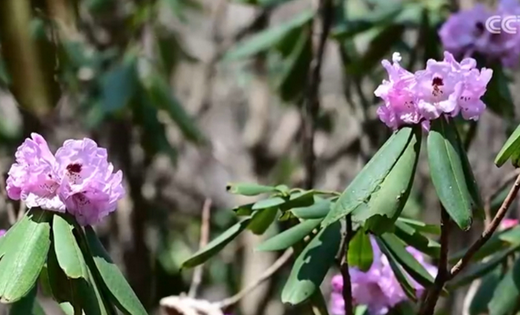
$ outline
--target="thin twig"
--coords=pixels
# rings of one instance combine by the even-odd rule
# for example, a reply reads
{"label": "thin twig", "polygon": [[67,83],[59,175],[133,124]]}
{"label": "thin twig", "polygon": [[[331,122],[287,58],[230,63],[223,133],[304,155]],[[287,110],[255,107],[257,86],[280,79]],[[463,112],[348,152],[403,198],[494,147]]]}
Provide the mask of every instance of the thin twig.
{"label": "thin twig", "polygon": [[[199,247],[200,249],[204,248],[207,244],[209,240],[210,228],[210,213],[212,201],[209,198],[205,200],[202,210],[202,218],[200,240]],[[198,289],[201,283],[203,274],[203,265],[200,265],[195,268],[192,279],[188,295],[189,297],[194,298],[196,297]]]}
{"label": "thin twig", "polygon": [[491,223],[486,228],[479,238],[472,244],[466,253],[455,265],[450,272],[450,279],[454,278],[470,261],[473,256],[489,239],[499,226],[502,220],[505,216],[510,206],[516,197],[520,188],[520,175],[518,175],[515,182],[513,186],[510,190],[506,198],[497,212]]}
{"label": "thin twig", "polygon": [[438,267],[438,272],[433,285],[425,294],[426,294],[419,313],[421,315],[432,315],[441,292],[445,284],[449,280],[448,265],[449,229],[450,217],[442,205],[441,206],[441,235],[440,240],[441,246]]}
{"label": "thin twig", "polygon": [[308,93],[303,105],[303,152],[306,175],[304,186],[305,189],[310,189],[314,186],[315,176],[315,165],[316,159],[314,149],[314,139],[316,127],[316,122],[320,107],[319,96],[319,89],[321,81],[321,68],[324,54],[329,32],[332,25],[334,14],[332,0],[319,0],[319,9],[321,21],[321,31],[319,39],[310,68],[310,76],[308,82]]}
{"label": "thin twig", "polygon": [[340,268],[342,276],[343,282],[343,288],[342,295],[343,293],[345,315],[353,315],[352,291],[350,274],[349,269],[348,261],[347,257],[348,257],[349,246],[350,240],[352,236],[352,228],[351,215],[348,215],[346,219],[346,233],[344,238],[343,247],[340,253],[341,257],[341,264]]}
{"label": "thin twig", "polygon": [[244,297],[255,289],[266,280],[268,279],[282,267],[291,257],[293,253],[293,249],[289,247],[284,253],[284,254],[277,259],[272,266],[265,270],[265,272],[256,280],[251,283],[246,287],[236,294],[219,302],[213,303],[222,309],[233,305],[237,303]]}

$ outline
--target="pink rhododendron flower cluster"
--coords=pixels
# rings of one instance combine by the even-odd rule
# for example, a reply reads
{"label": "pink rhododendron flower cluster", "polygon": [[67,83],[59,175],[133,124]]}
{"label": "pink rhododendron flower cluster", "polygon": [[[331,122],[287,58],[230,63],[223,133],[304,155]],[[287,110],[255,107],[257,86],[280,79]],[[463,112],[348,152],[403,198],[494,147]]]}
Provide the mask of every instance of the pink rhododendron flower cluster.
{"label": "pink rhododendron flower cluster", "polygon": [[6,230],[0,229],[0,237],[1,237],[5,235],[7,231]]}
{"label": "pink rhododendron flower cluster", "polygon": [[518,225],[518,221],[517,219],[505,218],[507,219],[503,219],[500,225],[500,229],[504,230],[512,228]]}
{"label": "pink rhododendron flower cluster", "polygon": [[[352,284],[352,297],[354,305],[367,305],[370,315],[380,315],[387,314],[391,308],[400,303],[407,300],[406,296],[391,268],[387,257],[380,250],[375,240],[371,238],[374,259],[370,269],[366,272],[360,271],[359,269],[351,267],[349,270]],[[344,300],[342,296],[343,284],[343,280],[341,275],[335,275],[332,280],[332,292],[330,304],[330,311],[332,315],[344,315]],[[437,273],[437,268],[427,263],[424,258],[423,254],[411,247],[406,248],[425,268],[434,278]],[[424,292],[424,288],[409,276],[409,278],[416,290],[418,297]]]}
{"label": "pink rhododendron flower cluster", "polygon": [[388,73],[389,79],[384,81],[373,93],[385,102],[377,111],[379,117],[389,128],[396,129],[404,125],[421,124],[424,130],[428,131],[430,127],[430,121],[438,118],[442,115],[454,117],[460,113],[465,120],[478,120],[486,106],[481,99],[492,76],[492,70],[484,68],[480,71],[476,68],[476,61],[471,58],[467,58],[458,63],[450,52],[445,52],[443,61],[428,60],[426,69],[411,73],[400,66],[401,57],[399,53],[393,53],[391,64],[388,60],[383,60],[382,64]]}
{"label": "pink rhododendron flower cluster", "polygon": [[[476,4],[472,9],[460,11],[450,16],[440,29],[439,34],[440,38],[445,49],[450,52],[461,58],[471,56],[476,53],[493,61],[500,61],[505,67],[515,67],[518,63],[520,56],[520,32],[515,32],[516,34],[502,30],[497,34],[486,29],[486,21],[493,16],[500,16],[501,18],[491,23],[493,28],[500,28],[502,19],[511,16],[518,16],[520,13],[520,3],[516,0],[500,0],[497,9],[493,11],[487,8],[482,4]],[[508,27],[512,29],[520,29],[519,23],[508,23],[513,21],[507,21]]]}
{"label": "pink rhododendron flower cluster", "polygon": [[55,155],[51,153],[46,141],[41,135],[34,133],[17,149],[15,155],[16,161],[11,167],[8,173],[7,184],[7,193],[11,199],[24,201],[28,208],[40,207],[43,209],[60,212],[67,212],[73,215],[81,225],[92,225],[97,223],[103,218],[116,209],[117,203],[126,193],[122,184],[122,171],[115,172],[112,164],[108,162],[106,149],[98,147],[95,141],[86,138],[82,140],[67,140],[57,151]]}

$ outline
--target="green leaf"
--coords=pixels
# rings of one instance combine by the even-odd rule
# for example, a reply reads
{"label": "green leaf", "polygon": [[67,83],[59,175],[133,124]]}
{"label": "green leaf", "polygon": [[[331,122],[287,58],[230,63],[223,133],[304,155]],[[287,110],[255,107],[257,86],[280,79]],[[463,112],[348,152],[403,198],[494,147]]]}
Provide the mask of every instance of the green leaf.
{"label": "green leaf", "polygon": [[312,27],[312,23],[308,23],[299,30],[299,37],[296,43],[292,48],[290,55],[286,57],[282,64],[282,72],[276,85],[281,98],[285,102],[289,102],[294,101],[301,97],[305,91],[306,85],[301,83],[301,78],[307,78],[312,58],[312,40],[309,29]]}
{"label": "green leaf", "polygon": [[297,218],[306,220],[311,219],[323,219],[329,212],[333,203],[329,200],[320,198],[315,196],[314,199],[315,201],[313,205],[307,207],[303,207],[293,208],[291,211]]}
{"label": "green leaf", "polygon": [[130,59],[132,60],[126,60],[109,71],[101,79],[101,87],[102,107],[105,112],[109,113],[117,111],[127,106],[127,105],[133,96],[137,82],[135,58]]}
{"label": "green leaf", "polygon": [[440,244],[428,238],[412,227],[403,222],[399,220],[395,222],[395,235],[403,241],[408,245],[413,247],[418,250],[434,258],[438,258],[440,253]]}
{"label": "green leaf", "polygon": [[133,315],[147,315],[146,311],[118,268],[113,262],[97,237],[92,227],[88,226],[85,228],[86,234],[86,240],[95,265],[104,284],[110,296],[111,301],[116,304],[118,308],[126,314]]}
{"label": "green leaf", "polygon": [[413,137],[413,129],[409,127],[404,127],[392,135],[381,148],[354,179],[341,195],[328,214],[322,223],[322,226],[326,226],[339,220],[358,208],[367,208],[373,194],[378,191],[388,175],[396,164]]}
{"label": "green leaf", "polygon": [[409,197],[412,186],[419,155],[421,143],[421,131],[417,130],[413,134],[404,151],[377,190],[370,196],[370,200],[363,206],[359,207],[352,212],[352,221],[357,223],[364,224],[365,229],[370,230],[376,234],[380,234],[389,231],[393,228],[395,222],[401,213]]}
{"label": "green leaf", "polygon": [[352,239],[349,244],[348,259],[349,266],[357,267],[359,269],[364,272],[367,272],[370,268],[373,262],[373,251],[372,246],[369,235],[360,230],[355,235]]}
{"label": "green leaf", "polygon": [[396,257],[394,255],[379,238],[376,237],[376,242],[377,240],[378,245],[382,252],[387,258],[389,262],[391,268],[403,291],[410,300],[415,301],[417,300],[416,293],[414,286],[411,282],[409,278],[404,272],[397,261]]}
{"label": "green leaf", "polygon": [[188,114],[179,101],[174,95],[171,90],[171,88],[165,78],[162,77],[155,73],[152,73],[142,78],[142,84],[146,92],[151,104],[152,104],[157,108],[165,111],[176,124],[177,126],[186,138],[196,143],[203,143],[205,138],[192,117]]}
{"label": "green leaf", "polygon": [[246,40],[237,44],[232,50],[228,51],[224,57],[224,60],[229,61],[247,58],[267,50],[276,45],[291,31],[300,27],[310,21],[313,17],[315,13],[310,10],[306,10],[289,21],[279,25],[270,28],[258,33]]}
{"label": "green leaf", "polygon": [[37,287],[35,286],[25,297],[20,300],[16,302],[11,306],[9,314],[12,315],[45,315],[44,311],[36,299]]}
{"label": "green leaf", "polygon": [[472,281],[485,275],[492,271],[492,270],[506,259],[510,255],[520,247],[518,246],[502,251],[494,256],[490,259],[483,262],[474,264],[469,267],[463,271],[461,275],[456,278],[449,286],[452,288],[456,288],[471,283]]}
{"label": "green leaf", "polygon": [[492,65],[493,74],[490,81],[487,86],[487,90],[482,99],[484,103],[488,105],[491,110],[498,115],[508,120],[515,117],[515,113],[514,109],[515,107],[509,86],[509,81],[504,73],[502,65]]}
{"label": "green leaf", "polygon": [[252,208],[254,204],[255,203],[250,203],[252,204],[247,204],[238,206],[232,209],[233,213],[234,211],[237,216],[249,216],[253,213]]}
{"label": "green leaf", "polygon": [[313,219],[302,222],[297,225],[286,230],[281,233],[274,236],[260,244],[257,248],[258,251],[273,251],[284,250],[292,246],[311,234],[314,229],[318,227],[322,219]]}
{"label": "green leaf", "polygon": [[293,305],[299,304],[311,297],[320,286],[329,269],[333,264],[340,245],[341,235],[340,231],[341,227],[341,223],[337,222],[322,229],[311,241],[299,255],[294,264],[289,277],[283,289],[281,298],[283,303],[289,303]]}
{"label": "green leaf", "polygon": [[[471,261],[479,261],[497,252],[506,248],[508,244],[507,244],[506,240],[502,240],[501,237],[506,231],[499,231],[492,235],[490,239],[472,256]],[[455,263],[465,255],[467,250],[463,248],[463,250],[458,251],[451,255],[449,259],[450,263]]]}
{"label": "green leaf", "polygon": [[68,277],[74,279],[82,278],[87,279],[87,267],[81,251],[73,232],[74,227],[71,222],[60,214],[56,214],[53,219],[53,240],[54,248],[59,265]]}
{"label": "green leaf", "polygon": [[143,148],[149,156],[153,156],[160,152],[168,155],[173,163],[175,164],[177,156],[177,152],[170,144],[166,136],[166,127],[158,118],[158,111],[151,103],[150,99],[148,98],[144,89],[139,88],[137,92],[138,96],[136,102],[133,103],[133,110],[134,114],[133,116],[135,124],[141,127],[143,132],[141,144]]}
{"label": "green leaf", "polygon": [[377,34],[370,42],[367,49],[360,59],[355,62],[348,65],[347,68],[347,72],[355,76],[361,76],[371,71],[374,67],[380,63],[381,59],[388,55],[394,45],[401,40],[403,34],[406,29],[405,25],[397,24],[393,24],[385,26],[381,26],[378,30]]}
{"label": "green leaf", "polygon": [[74,280],[79,282],[77,290],[82,307],[85,311],[85,314],[92,315],[110,315],[116,313],[110,310],[110,306],[107,308],[107,303],[103,298],[101,294],[101,290],[97,286],[92,272],[88,269],[88,279],[86,280],[84,279]]}
{"label": "green leaf", "polygon": [[316,192],[312,190],[308,190],[310,191],[300,191],[291,193],[291,194],[288,200],[284,203],[279,206],[282,211],[286,211],[290,210],[294,208],[298,208],[310,206],[314,204],[314,196]]}
{"label": "green leaf", "polygon": [[6,246],[5,256],[0,261],[0,270],[5,271],[0,273],[0,292],[1,302],[6,303],[12,303],[19,300],[29,293],[37,280],[40,273],[45,263],[50,246],[50,226],[49,222],[52,217],[51,212],[33,208],[26,215],[29,219],[24,223],[12,228]]}
{"label": "green leaf", "polygon": [[518,258],[513,267],[509,270],[498,284],[495,290],[492,298],[488,305],[490,315],[507,315],[512,313],[512,312],[518,304],[518,300],[520,295],[520,260]]}
{"label": "green leaf", "polygon": [[242,231],[246,229],[250,222],[252,218],[250,217],[249,217],[243,219],[231,227],[209,243],[208,242],[207,246],[200,250],[187,260],[182,263],[182,268],[191,268],[201,264],[205,262],[219,252],[228,244],[239,235]]}
{"label": "green leaf", "polygon": [[441,231],[440,232],[440,228],[438,225],[428,224],[425,223],[420,221],[410,219],[402,217],[401,217],[396,221],[402,222],[412,227],[416,230],[423,233],[427,233],[436,235],[440,235]]}
{"label": "green leaf", "polygon": [[420,148],[420,131],[405,127],[393,136],[380,150],[351,183],[340,197],[332,210],[327,216],[323,225],[338,219],[352,212],[352,221],[362,225],[377,235],[393,229],[393,224],[403,210],[411,190]]}
{"label": "green leaf", "polygon": [[230,193],[235,194],[247,196],[255,196],[266,193],[273,193],[278,191],[276,187],[261,185],[256,184],[240,183],[231,183],[226,186],[226,190]]}
{"label": "green leaf", "polygon": [[[47,273],[46,279],[51,290],[54,300],[61,304],[66,303],[70,303],[71,306],[75,306],[79,312],[81,308],[77,284],[80,282],[73,279],[69,279],[62,269],[60,267],[57,259],[56,254],[52,249],[48,253],[46,268],[42,271]],[[74,311],[74,307],[72,307],[72,311]]]}
{"label": "green leaf", "polygon": [[433,276],[425,269],[423,265],[416,260],[406,249],[404,245],[394,234],[387,233],[380,236],[381,241],[382,241],[388,250],[392,253],[395,258],[408,274],[415,280],[424,287],[428,287],[432,285],[434,281]]}
{"label": "green leaf", "polygon": [[482,278],[482,281],[479,286],[477,291],[474,296],[471,302],[469,309],[469,315],[478,315],[487,313],[488,309],[487,304],[491,301],[494,292],[497,286],[501,279],[500,270],[496,270]]}
{"label": "green leaf", "polygon": [[497,155],[495,159],[495,164],[500,168],[510,157],[516,167],[520,165],[516,163],[520,158],[520,124],[510,136]]}
{"label": "green leaf", "polygon": [[261,200],[257,202],[253,205],[252,210],[259,210],[276,207],[281,205],[285,203],[286,201],[284,198],[280,197],[275,197],[267,199]]}
{"label": "green leaf", "polygon": [[396,5],[389,5],[366,13],[360,18],[347,20],[335,26],[332,32],[332,37],[344,40],[377,26],[386,26],[392,22],[395,18],[403,9],[403,5],[400,4]]}
{"label": "green leaf", "polygon": [[456,132],[453,121],[448,122],[443,118],[433,121],[431,129],[429,133],[427,142],[428,148],[428,157],[432,181],[438,196],[442,204],[450,216],[462,230],[466,230],[470,228],[473,219],[472,210],[480,208],[472,193],[474,183],[470,183],[464,169],[463,157],[466,153],[461,150],[460,141]]}
{"label": "green leaf", "polygon": [[253,214],[252,219],[247,228],[252,231],[254,234],[259,235],[263,234],[269,227],[273,222],[275,220],[278,213],[278,208],[274,207],[275,208],[269,208],[258,211]]}

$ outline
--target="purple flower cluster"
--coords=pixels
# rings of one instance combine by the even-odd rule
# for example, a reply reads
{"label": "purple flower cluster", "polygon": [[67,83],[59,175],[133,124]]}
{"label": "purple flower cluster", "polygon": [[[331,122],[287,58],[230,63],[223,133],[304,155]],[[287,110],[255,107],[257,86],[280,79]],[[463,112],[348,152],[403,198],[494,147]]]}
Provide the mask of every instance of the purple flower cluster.
{"label": "purple flower cluster", "polygon": [[[371,238],[374,259],[370,269],[366,272],[360,271],[359,269],[351,267],[349,270],[352,284],[352,300],[355,305],[367,305],[370,315],[383,315],[388,313],[390,309],[399,303],[408,300],[406,296],[391,268],[387,257],[380,250],[375,240]],[[332,287],[333,291],[331,296],[330,311],[332,315],[344,315],[344,300],[342,295],[343,285],[343,280],[341,275],[335,275],[332,280]],[[426,269],[434,278],[437,273],[437,268],[427,263],[422,253],[411,247],[406,248]],[[418,297],[423,293],[424,288],[409,276],[410,280],[416,290]]]}
{"label": "purple flower cluster", "polygon": [[4,236],[7,231],[2,229],[0,229],[0,237]]}
{"label": "purple flower cluster", "polygon": [[412,73],[400,66],[401,57],[399,53],[393,53],[391,64],[388,60],[383,60],[382,64],[388,73],[389,79],[383,81],[375,91],[374,94],[382,99],[385,103],[377,109],[378,117],[389,127],[395,130],[404,125],[410,125],[421,124],[424,130],[428,131],[430,127],[430,121],[438,118],[442,115],[454,117],[460,113],[465,120],[478,120],[486,106],[481,99],[492,76],[492,70],[484,68],[479,71],[476,67],[476,61],[471,58],[467,58],[458,63],[450,52],[444,52],[444,61],[428,60],[425,69]]}
{"label": "purple flower cluster", "polygon": [[16,161],[11,167],[8,173],[7,184],[7,193],[11,199],[24,201],[28,208],[41,207],[42,209],[72,214],[81,225],[92,225],[97,223],[103,218],[116,209],[117,201],[124,197],[125,191],[122,182],[122,171],[115,172],[112,164],[108,162],[106,149],[98,147],[95,141],[86,138],[82,140],[67,140],[57,151],[55,155],[52,154],[45,139],[41,135],[34,133],[17,149],[15,155]]}
{"label": "purple flower cluster", "polygon": [[[486,7],[482,4],[476,4],[472,9],[460,11],[450,16],[438,32],[443,45],[446,50],[460,57],[469,57],[476,53],[492,61],[500,61],[504,67],[515,67],[518,63],[520,57],[520,25],[513,20],[507,21],[507,25],[511,30],[500,30],[501,22],[507,17],[511,17],[520,15],[520,3],[516,0],[500,0],[497,8],[494,12]],[[500,16],[491,25],[493,28],[492,32],[485,27],[489,26],[485,23],[492,16]],[[519,31],[514,32],[515,28]]]}

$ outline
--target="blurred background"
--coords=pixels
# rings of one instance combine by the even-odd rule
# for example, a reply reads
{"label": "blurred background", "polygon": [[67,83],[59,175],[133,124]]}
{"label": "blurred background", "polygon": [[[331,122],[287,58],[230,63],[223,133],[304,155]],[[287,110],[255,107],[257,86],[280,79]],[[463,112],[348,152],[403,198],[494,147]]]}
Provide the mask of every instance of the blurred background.
{"label": "blurred background", "polygon": [[[65,139],[89,137],[108,149],[111,162],[124,172],[127,195],[115,213],[95,228],[150,314],[168,314],[158,306],[161,298],[189,291],[194,270],[180,270],[180,263],[198,249],[202,230],[213,238],[237,221],[232,208],[255,200],[226,193],[227,182],[247,182],[341,191],[392,133],[374,114],[379,103],[372,92],[386,75],[379,62],[398,50],[403,56],[402,64],[412,71],[423,67],[427,58],[442,58],[442,50],[436,31],[452,10],[473,6],[472,0],[452,1],[344,0],[328,1],[323,14],[316,14],[320,2],[312,0],[1,0],[0,7],[0,169],[5,179],[17,147],[32,131],[44,135],[54,151]],[[514,169],[509,166],[497,170],[492,161],[513,127],[517,126],[518,88],[513,81],[519,74],[513,71],[504,76],[511,86],[511,95],[502,94],[477,123],[461,123],[467,150],[483,196],[500,198],[498,189]],[[277,232],[271,229],[261,237],[245,232],[205,266],[196,298],[220,301],[240,291],[274,263],[279,254],[253,251],[258,243]],[[287,307],[280,303],[280,291],[289,270],[289,264],[228,309],[229,313],[245,315],[307,314],[309,306]],[[438,223],[438,203],[429,178],[426,159],[422,157],[414,188],[404,212],[409,216]],[[0,197],[0,227],[7,228],[15,221],[18,205]],[[460,250],[481,232],[482,226],[477,224],[471,232],[456,232],[451,243]],[[462,314],[463,291],[444,302],[446,314]],[[55,303],[44,303],[48,314],[62,314]],[[209,209],[209,219],[201,220],[204,206]],[[320,39],[327,39],[320,59]],[[322,287],[325,294],[330,291],[328,279]]]}

